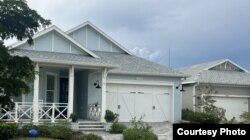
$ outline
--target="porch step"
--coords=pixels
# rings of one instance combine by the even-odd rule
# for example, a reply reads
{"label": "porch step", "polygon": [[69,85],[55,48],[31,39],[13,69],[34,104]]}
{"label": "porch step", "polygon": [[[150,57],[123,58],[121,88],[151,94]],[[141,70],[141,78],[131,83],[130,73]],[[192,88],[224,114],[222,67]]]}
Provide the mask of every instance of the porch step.
{"label": "porch step", "polygon": [[86,122],[82,121],[84,122],[78,122],[80,132],[81,131],[104,131],[105,129],[104,123],[98,122]]}

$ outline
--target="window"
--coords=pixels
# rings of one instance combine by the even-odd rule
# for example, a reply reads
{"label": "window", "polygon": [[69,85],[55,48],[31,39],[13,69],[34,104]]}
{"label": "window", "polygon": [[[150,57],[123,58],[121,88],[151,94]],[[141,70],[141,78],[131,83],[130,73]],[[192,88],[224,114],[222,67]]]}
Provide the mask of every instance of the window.
{"label": "window", "polygon": [[56,86],[55,81],[55,75],[51,74],[47,74],[47,78],[46,93],[46,102],[51,102],[49,103],[54,102],[55,94],[55,84]]}

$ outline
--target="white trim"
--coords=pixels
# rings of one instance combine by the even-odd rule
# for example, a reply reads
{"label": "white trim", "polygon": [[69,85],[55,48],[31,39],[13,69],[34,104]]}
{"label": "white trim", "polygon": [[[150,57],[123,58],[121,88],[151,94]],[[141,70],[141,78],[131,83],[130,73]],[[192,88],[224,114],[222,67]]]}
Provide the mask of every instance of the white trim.
{"label": "white trim", "polygon": [[250,98],[250,96],[248,95],[225,95],[221,94],[211,95],[207,95],[203,94],[203,96],[207,96],[218,97],[222,97],[235,98]]}
{"label": "white trim", "polygon": [[184,85],[187,84],[193,84],[197,82],[195,81],[185,81],[181,83]]}
{"label": "white trim", "polygon": [[88,27],[86,25],[86,32],[85,37],[86,41],[85,42],[86,44],[85,45],[87,49],[88,47],[87,48],[88,44]]}
{"label": "white trim", "polygon": [[68,118],[71,114],[72,112],[73,114],[74,100],[74,74],[75,76],[74,71],[74,66],[72,65],[69,69],[69,84],[68,99],[68,110],[67,114],[68,112]]}
{"label": "white trim", "polygon": [[187,75],[183,74],[178,75],[177,73],[177,75],[173,74],[169,74],[165,73],[163,74],[159,73],[155,73],[151,74],[153,73],[138,72],[139,73],[135,72],[112,72],[112,71],[109,73],[114,74],[118,74],[133,75],[139,75],[154,76],[163,76],[174,77],[178,77],[182,78],[189,77]]}
{"label": "white trim", "polygon": [[164,86],[173,86],[173,83],[166,82],[162,81],[147,81],[131,80],[109,80],[111,79],[107,80],[107,83],[112,84],[124,84],[139,85],[149,85]]}
{"label": "white trim", "polygon": [[104,67],[115,68],[120,66],[117,65],[113,65],[97,64],[92,64],[80,62],[76,62],[61,60],[55,60],[51,61],[50,59],[31,59],[32,61],[42,63],[55,64],[70,65],[86,66],[91,66],[100,67]]}
{"label": "white trim", "polygon": [[226,60],[223,60],[211,66],[209,66],[209,67],[204,69],[204,70],[208,70],[216,66],[226,62],[230,62],[231,63],[237,67],[245,72],[249,73],[249,71],[244,68],[240,66],[234,62],[228,59],[224,59]]}
{"label": "white trim", "polygon": [[[55,26],[53,26],[49,28],[40,32],[39,32],[33,36],[33,39],[35,39],[39,37],[52,31],[56,31],[57,32],[68,40],[72,43],[79,47],[82,50],[86,52],[90,55],[95,58],[99,58],[98,56],[91,51],[86,48],[77,42],[69,36],[62,31],[62,30]],[[13,49],[19,47],[21,45],[26,43],[27,41],[27,39],[22,40],[24,41],[20,41],[10,46],[12,47],[9,49]]]}
{"label": "white trim", "polygon": [[[34,81],[34,85],[33,94],[34,92],[33,99],[33,123],[38,123],[39,119],[39,74],[36,74],[35,77]],[[35,65],[35,71],[38,72],[39,72],[39,65],[37,62]]]}
{"label": "white trim", "polygon": [[70,53],[72,53],[72,44],[70,42]]}
{"label": "white trim", "polygon": [[102,98],[101,113],[101,122],[105,122],[104,116],[105,118],[106,104],[106,94],[107,92],[106,87],[107,81],[106,83],[107,79],[107,76],[108,72],[107,68],[104,68],[102,72],[102,96],[101,94]]}
{"label": "white trim", "polygon": [[87,21],[88,22],[85,22],[67,31],[66,33],[69,34],[75,31],[88,25],[94,29],[99,33],[112,42],[116,45],[121,49],[130,55],[133,55],[131,52],[124,47],[109,36],[93,24],[91,22]]}
{"label": "white trim", "polygon": [[175,92],[176,88],[175,89],[175,84],[172,84],[172,102],[171,100],[172,106],[171,104],[172,108],[172,123],[175,123],[175,104],[174,106],[175,101],[175,97],[173,96],[175,96]]}
{"label": "white trim", "polygon": [[54,31],[52,31],[52,52],[54,52]]}

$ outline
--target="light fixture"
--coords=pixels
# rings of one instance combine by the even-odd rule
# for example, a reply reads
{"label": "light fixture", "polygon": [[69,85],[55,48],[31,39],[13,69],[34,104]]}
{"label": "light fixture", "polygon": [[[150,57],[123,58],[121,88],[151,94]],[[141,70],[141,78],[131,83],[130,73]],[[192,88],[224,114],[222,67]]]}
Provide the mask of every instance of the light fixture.
{"label": "light fixture", "polygon": [[176,89],[179,89],[181,86],[180,92],[185,92],[184,87],[183,89],[183,85],[182,87],[180,83],[177,87],[176,85]]}
{"label": "light fixture", "polygon": [[94,85],[96,88],[101,88],[99,82],[99,80],[96,80],[96,83],[95,81]]}

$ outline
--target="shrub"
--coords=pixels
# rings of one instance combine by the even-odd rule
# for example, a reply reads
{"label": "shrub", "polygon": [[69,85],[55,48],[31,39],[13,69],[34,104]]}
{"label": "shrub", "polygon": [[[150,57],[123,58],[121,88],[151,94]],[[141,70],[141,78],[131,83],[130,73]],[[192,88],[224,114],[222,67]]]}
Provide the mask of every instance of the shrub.
{"label": "shrub", "polygon": [[245,112],[241,115],[240,116],[241,120],[242,118],[243,123],[250,123],[250,112]]}
{"label": "shrub", "polygon": [[118,114],[111,112],[113,111],[107,110],[106,109],[105,118],[106,122],[111,122],[115,121],[118,117]]}
{"label": "shrub", "polygon": [[73,132],[69,127],[58,125],[53,125],[55,126],[50,126],[50,138],[58,139],[63,140],[69,140],[71,137],[73,133]]}
{"label": "shrub", "polygon": [[[25,124],[27,125],[23,125],[21,129],[18,130],[18,136],[21,136],[26,137],[28,135],[28,131],[31,129],[37,129],[37,126],[32,124]],[[38,133],[40,134],[39,130]]]}
{"label": "shrub", "polygon": [[223,118],[221,121],[221,123],[226,124],[238,124],[238,123],[235,117],[232,118],[228,120],[227,118]]}
{"label": "shrub", "polygon": [[158,140],[157,136],[152,132],[148,131],[145,131],[137,129],[131,128],[133,129],[128,129],[123,132],[123,136],[124,140]]}
{"label": "shrub", "polygon": [[123,124],[119,124],[119,123],[115,121],[112,125],[110,131],[110,133],[117,134],[123,133],[124,130],[128,128]]}
{"label": "shrub", "polygon": [[197,122],[195,123],[211,124],[216,124],[220,122],[221,120],[220,118],[213,114],[200,112],[194,112],[187,109],[185,110],[183,110],[182,113],[182,119],[190,121],[194,123]]}
{"label": "shrub", "polygon": [[49,137],[50,135],[50,126],[48,125],[39,125],[36,127],[40,137]]}
{"label": "shrub", "polygon": [[16,136],[18,128],[18,127],[17,125],[12,123],[8,123],[0,122],[0,136],[1,140],[7,140]]}
{"label": "shrub", "polygon": [[97,135],[93,134],[86,134],[88,135],[84,135],[79,138],[79,140],[103,140],[103,138]]}
{"label": "shrub", "polygon": [[77,122],[78,116],[76,113],[72,113],[70,116],[70,117],[72,120],[72,122]]}
{"label": "shrub", "polygon": [[138,119],[137,121],[135,116],[132,120],[132,124],[134,129],[137,129],[145,131],[152,131],[152,127],[148,124],[143,121],[143,117],[145,117],[144,116],[140,117],[139,121]]}

